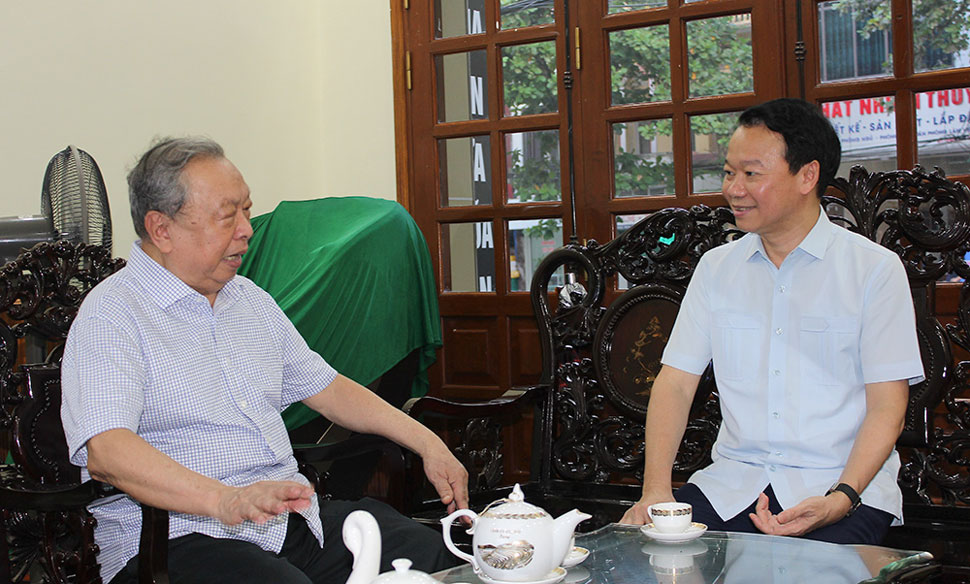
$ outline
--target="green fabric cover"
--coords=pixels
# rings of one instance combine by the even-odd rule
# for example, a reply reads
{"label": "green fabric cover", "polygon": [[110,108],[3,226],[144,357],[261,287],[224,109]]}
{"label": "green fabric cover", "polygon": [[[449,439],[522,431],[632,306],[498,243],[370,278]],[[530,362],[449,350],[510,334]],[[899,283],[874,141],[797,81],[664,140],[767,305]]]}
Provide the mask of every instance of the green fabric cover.
{"label": "green fabric cover", "polygon": [[[398,202],[365,197],[346,197],[281,202],[273,212],[252,218],[254,233],[238,273],[254,281],[274,298],[310,346],[342,374],[366,386],[414,350],[420,348],[419,372],[411,391],[415,397],[427,393],[427,367],[434,363],[436,350],[442,343],[436,288],[427,244],[411,216]],[[302,404],[295,404],[282,413],[288,429],[297,428],[318,415]]]}

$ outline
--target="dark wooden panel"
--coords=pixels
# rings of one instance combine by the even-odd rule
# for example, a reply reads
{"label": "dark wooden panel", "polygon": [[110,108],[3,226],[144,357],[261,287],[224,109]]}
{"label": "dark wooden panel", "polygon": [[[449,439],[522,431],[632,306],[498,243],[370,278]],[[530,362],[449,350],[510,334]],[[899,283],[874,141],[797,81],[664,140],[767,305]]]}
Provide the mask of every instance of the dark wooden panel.
{"label": "dark wooden panel", "polygon": [[541,373],[541,347],[535,318],[531,316],[525,317],[509,317],[509,351],[511,383],[512,387],[538,384]]}
{"label": "dark wooden panel", "polygon": [[505,439],[508,443],[507,454],[505,461],[505,472],[509,483],[524,483],[530,480],[534,430],[533,421],[534,416],[529,415],[505,430]]}
{"label": "dark wooden panel", "polygon": [[498,329],[497,319],[486,317],[482,318],[468,317],[444,317],[443,322],[443,349],[441,355],[443,370],[443,382],[445,386],[480,386],[499,387],[500,369]]}

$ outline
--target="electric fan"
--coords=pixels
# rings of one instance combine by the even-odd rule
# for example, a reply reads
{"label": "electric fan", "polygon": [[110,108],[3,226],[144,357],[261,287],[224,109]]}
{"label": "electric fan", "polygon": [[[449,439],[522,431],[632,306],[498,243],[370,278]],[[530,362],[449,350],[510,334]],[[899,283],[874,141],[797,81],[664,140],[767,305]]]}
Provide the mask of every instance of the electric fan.
{"label": "electric fan", "polygon": [[89,153],[70,145],[51,159],[46,170],[42,190],[42,211],[52,222],[54,230],[58,232],[58,237],[72,242],[99,245],[111,251],[111,221],[105,184],[100,169]]}

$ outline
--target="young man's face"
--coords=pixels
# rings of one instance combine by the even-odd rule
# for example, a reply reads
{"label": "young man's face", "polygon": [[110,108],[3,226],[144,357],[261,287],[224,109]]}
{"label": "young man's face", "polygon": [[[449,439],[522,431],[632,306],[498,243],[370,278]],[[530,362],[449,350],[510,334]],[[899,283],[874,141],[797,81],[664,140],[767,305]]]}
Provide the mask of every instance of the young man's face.
{"label": "young man's face", "polygon": [[238,170],[227,159],[206,157],[192,160],[184,169],[181,178],[188,194],[184,205],[171,221],[169,229],[172,250],[168,253],[169,269],[191,287],[213,301],[221,288],[235,276],[253,232],[249,221],[251,204],[249,189]]}
{"label": "young man's face", "polygon": [[764,237],[784,235],[790,230],[799,229],[808,208],[817,208],[819,203],[815,194],[815,185],[818,179],[818,162],[807,163],[793,175],[785,159],[786,147],[783,137],[764,126],[740,127],[734,132],[729,144],[724,169],[722,192],[735,215],[737,226],[744,231],[756,233]]}

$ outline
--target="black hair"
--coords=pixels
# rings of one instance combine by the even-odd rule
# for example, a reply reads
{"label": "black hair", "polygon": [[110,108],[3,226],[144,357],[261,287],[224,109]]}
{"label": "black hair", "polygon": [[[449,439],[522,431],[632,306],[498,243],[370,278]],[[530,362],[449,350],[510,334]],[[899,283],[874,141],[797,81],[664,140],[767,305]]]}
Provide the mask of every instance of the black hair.
{"label": "black hair", "polygon": [[750,107],[739,116],[739,125],[746,127],[763,126],[772,131],[781,135],[786,145],[785,159],[788,164],[790,173],[794,175],[805,165],[816,159],[819,164],[819,180],[815,192],[820,198],[834,178],[840,164],[841,156],[841,145],[837,134],[829,121],[818,106],[800,99],[790,98],[781,98]]}

